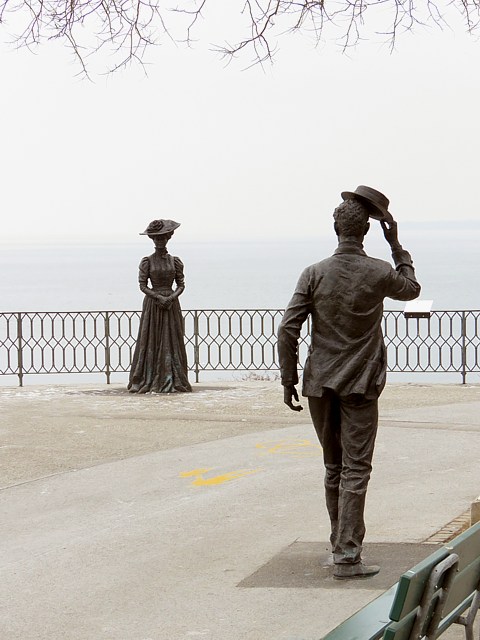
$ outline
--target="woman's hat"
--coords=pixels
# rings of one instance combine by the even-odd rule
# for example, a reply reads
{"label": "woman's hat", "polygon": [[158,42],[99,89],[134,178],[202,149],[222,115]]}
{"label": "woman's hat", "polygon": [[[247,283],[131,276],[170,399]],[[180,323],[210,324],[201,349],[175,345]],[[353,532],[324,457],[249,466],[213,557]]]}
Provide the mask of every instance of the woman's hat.
{"label": "woman's hat", "polygon": [[389,201],[383,193],[367,186],[361,185],[353,192],[346,191],[341,193],[343,200],[352,199],[357,199],[365,205],[369,212],[370,217],[379,220],[384,220],[388,221],[392,219],[392,217],[388,210]]}
{"label": "woman's hat", "polygon": [[147,236],[167,234],[171,233],[180,226],[180,223],[176,222],[172,220],[164,219],[159,219],[151,221],[145,231],[138,235],[149,235]]}

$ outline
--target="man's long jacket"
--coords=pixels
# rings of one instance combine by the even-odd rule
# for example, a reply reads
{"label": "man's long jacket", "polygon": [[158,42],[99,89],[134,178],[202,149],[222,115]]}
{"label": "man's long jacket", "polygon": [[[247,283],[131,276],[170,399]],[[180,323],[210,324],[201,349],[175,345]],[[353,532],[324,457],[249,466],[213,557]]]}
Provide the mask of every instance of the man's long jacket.
{"label": "man's long jacket", "polygon": [[331,388],[340,395],[361,394],[368,398],[377,398],[385,385],[387,364],[385,347],[381,326],[383,314],[383,302],[386,297],[405,301],[417,298],[420,292],[420,286],[416,279],[412,261],[409,253],[402,249],[392,252],[396,270],[386,261],[367,256],[360,242],[346,241],[340,243],[333,256],[306,268],[301,275],[294,294],[287,308],[279,329],[278,348],[283,386],[298,384],[297,364],[299,336],[303,322],[311,315],[311,344],[303,375],[303,396],[321,396],[323,387]]}

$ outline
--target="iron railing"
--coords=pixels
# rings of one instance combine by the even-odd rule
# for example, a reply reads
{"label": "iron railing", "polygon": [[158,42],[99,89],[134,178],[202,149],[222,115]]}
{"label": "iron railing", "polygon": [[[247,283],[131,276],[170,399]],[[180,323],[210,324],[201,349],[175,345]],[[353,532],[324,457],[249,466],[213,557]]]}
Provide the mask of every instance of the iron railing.
{"label": "iron railing", "polygon": [[[108,384],[112,373],[129,371],[137,334],[140,315],[140,311],[71,311],[67,312],[34,312],[0,313],[0,375],[16,375],[22,387],[24,376],[30,374],[104,373]],[[278,371],[276,347],[278,326],[283,316],[283,310],[188,310],[183,312],[185,323],[185,340],[190,370],[194,372],[197,383],[201,371]],[[465,384],[467,373],[480,372],[480,311],[433,311],[430,318],[406,319],[402,311],[385,311],[383,325],[390,372],[459,373]],[[310,326],[306,322],[300,340],[299,359],[303,364],[308,349]]]}

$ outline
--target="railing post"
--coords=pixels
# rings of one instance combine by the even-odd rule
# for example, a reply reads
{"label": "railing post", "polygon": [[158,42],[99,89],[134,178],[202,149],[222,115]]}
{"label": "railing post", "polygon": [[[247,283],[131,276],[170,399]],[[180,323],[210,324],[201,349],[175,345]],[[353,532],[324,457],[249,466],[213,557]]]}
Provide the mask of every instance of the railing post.
{"label": "railing post", "polygon": [[466,369],[467,365],[466,342],[466,315],[465,311],[462,311],[462,369],[462,384],[466,384]]}
{"label": "railing post", "polygon": [[109,314],[108,310],[105,314],[105,372],[106,376],[107,384],[110,384],[110,335]]}
{"label": "railing post", "polygon": [[196,309],[194,312],[194,362],[195,378],[195,382],[198,383],[199,381],[199,364],[200,366],[199,357],[199,325],[198,312]]}
{"label": "railing post", "polygon": [[23,388],[23,342],[22,319],[22,314],[18,312],[17,317],[17,350],[18,370],[19,386]]}

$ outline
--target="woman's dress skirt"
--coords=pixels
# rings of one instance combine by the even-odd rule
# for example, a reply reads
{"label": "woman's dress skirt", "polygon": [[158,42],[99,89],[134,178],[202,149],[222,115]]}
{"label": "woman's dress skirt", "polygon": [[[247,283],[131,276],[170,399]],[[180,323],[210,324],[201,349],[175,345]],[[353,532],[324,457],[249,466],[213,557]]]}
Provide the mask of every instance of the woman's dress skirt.
{"label": "woman's dress skirt", "polygon": [[169,309],[163,309],[150,297],[146,296],[144,300],[139,332],[132,363],[128,387],[129,391],[133,393],[142,393],[153,392],[157,393],[188,392],[192,391],[188,378],[188,369],[184,338],[184,321],[178,299],[175,299]]}

